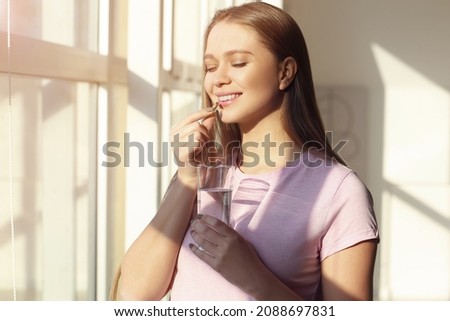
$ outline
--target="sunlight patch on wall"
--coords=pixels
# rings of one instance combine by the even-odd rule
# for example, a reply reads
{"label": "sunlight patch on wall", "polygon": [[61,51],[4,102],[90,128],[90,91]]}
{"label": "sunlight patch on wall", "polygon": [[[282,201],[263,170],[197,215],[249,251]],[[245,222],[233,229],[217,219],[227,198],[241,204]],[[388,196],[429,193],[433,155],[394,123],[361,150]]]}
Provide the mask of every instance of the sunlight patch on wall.
{"label": "sunlight patch on wall", "polygon": [[384,147],[384,177],[392,183],[422,183],[426,182],[441,183],[448,183],[450,179],[449,165],[450,161],[450,94],[448,90],[443,88],[385,49],[377,44],[373,44],[372,48],[385,88],[385,101],[384,110],[385,116]]}

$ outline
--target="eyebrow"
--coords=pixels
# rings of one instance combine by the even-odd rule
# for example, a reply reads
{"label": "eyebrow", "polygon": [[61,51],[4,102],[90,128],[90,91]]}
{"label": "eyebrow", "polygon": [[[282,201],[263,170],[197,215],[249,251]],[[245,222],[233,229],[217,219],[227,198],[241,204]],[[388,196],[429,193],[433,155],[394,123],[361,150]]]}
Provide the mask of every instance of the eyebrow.
{"label": "eyebrow", "polygon": [[[233,50],[232,50],[225,52],[224,56],[231,56],[235,54],[248,54],[253,55],[253,53],[249,51],[245,50],[237,49]],[[214,55],[210,54],[205,54],[204,57],[204,59],[214,58]]]}

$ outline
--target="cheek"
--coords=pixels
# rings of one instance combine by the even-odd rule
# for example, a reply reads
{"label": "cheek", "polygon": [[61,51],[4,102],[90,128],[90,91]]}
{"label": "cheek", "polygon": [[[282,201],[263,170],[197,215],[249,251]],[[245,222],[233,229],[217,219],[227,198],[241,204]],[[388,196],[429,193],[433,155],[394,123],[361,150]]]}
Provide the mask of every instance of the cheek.
{"label": "cheek", "polygon": [[258,92],[264,96],[269,95],[269,96],[273,94],[274,92],[278,91],[278,85],[276,80],[276,76],[273,75],[269,73],[265,73],[267,74],[258,74],[257,76],[253,76],[246,79],[246,83],[249,84],[248,89],[251,89]]}
{"label": "cheek", "polygon": [[276,71],[270,66],[261,66],[260,66],[253,68],[247,72],[237,77],[238,81],[242,83],[245,83],[247,87],[259,90],[274,90],[278,88],[277,75]]}
{"label": "cheek", "polygon": [[213,82],[211,78],[208,74],[206,74],[203,82],[203,86],[205,90],[210,97],[212,96],[213,86]]}

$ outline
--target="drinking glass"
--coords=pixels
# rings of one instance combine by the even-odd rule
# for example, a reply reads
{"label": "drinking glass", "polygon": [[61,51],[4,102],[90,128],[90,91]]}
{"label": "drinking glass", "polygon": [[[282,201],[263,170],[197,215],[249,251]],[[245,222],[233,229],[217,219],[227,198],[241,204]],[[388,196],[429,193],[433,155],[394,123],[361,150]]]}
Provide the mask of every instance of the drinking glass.
{"label": "drinking glass", "polygon": [[198,166],[197,171],[198,184],[197,197],[197,210],[198,214],[204,214],[214,216],[229,225],[230,223],[230,212],[232,188],[232,182],[234,167],[229,165],[224,165],[210,166],[202,164]]}

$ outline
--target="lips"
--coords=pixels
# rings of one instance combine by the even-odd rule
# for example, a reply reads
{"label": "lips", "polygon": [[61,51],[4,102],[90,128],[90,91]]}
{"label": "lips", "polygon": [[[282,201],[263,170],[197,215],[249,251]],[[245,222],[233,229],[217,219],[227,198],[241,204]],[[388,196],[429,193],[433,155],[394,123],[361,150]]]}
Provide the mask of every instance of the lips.
{"label": "lips", "polygon": [[217,95],[219,104],[222,105],[222,106],[231,104],[232,102],[240,96],[243,95],[240,93],[231,93],[233,94]]}

